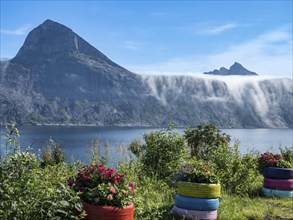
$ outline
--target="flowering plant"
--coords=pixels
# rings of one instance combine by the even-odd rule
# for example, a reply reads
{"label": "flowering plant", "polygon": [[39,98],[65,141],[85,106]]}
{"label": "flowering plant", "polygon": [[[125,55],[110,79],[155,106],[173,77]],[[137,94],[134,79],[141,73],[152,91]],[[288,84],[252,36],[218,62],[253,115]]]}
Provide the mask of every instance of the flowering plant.
{"label": "flowering plant", "polygon": [[203,161],[198,160],[194,160],[187,163],[175,174],[175,180],[178,181],[192,182],[201,183],[213,183],[215,184],[219,182],[219,180],[217,176],[214,171],[213,167],[210,166]]}
{"label": "flowering plant", "polygon": [[109,168],[101,164],[90,164],[82,167],[78,172],[77,176],[68,180],[68,185],[73,189],[78,192],[80,192],[81,198],[84,202],[95,205],[109,206],[124,207],[132,203],[134,188],[134,184],[128,181],[123,173],[119,174],[113,168]]}
{"label": "flowering plant", "polygon": [[287,161],[286,162],[280,154],[274,154],[270,152],[266,152],[266,153],[261,154],[259,158],[258,157],[259,168],[260,172],[263,172],[264,168],[269,167],[276,167],[283,168],[290,167],[287,165],[289,165]]}

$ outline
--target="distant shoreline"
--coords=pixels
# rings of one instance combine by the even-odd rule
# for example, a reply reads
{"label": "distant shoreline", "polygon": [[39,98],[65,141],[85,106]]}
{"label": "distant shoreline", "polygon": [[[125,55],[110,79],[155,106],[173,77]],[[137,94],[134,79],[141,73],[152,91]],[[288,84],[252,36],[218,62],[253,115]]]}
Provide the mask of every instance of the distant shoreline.
{"label": "distant shoreline", "polygon": [[[41,126],[48,127],[88,127],[107,128],[111,127],[114,128],[154,128],[161,129],[169,127],[167,126],[169,125],[164,126],[160,126],[142,125],[125,124],[121,125],[107,125],[87,124],[70,124],[72,123],[66,124],[53,123],[51,124],[39,124],[33,123],[35,124],[16,124],[17,127],[22,126],[30,126],[41,127]],[[254,127],[250,126],[244,127],[224,127],[216,126],[220,129],[293,129],[293,128],[289,127]],[[196,126],[179,126],[175,125],[172,127],[181,129],[184,128],[196,128]],[[1,124],[0,127],[5,127],[5,124]]]}

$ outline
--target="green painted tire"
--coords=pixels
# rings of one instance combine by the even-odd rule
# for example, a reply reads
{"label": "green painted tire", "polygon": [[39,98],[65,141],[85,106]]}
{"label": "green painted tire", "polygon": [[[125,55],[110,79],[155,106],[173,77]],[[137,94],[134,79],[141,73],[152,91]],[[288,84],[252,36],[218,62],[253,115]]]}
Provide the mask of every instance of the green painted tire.
{"label": "green painted tire", "polygon": [[180,182],[182,181],[178,182],[178,194],[184,196],[199,198],[217,198],[221,197],[221,185],[219,184],[212,184],[200,183],[184,182]]}

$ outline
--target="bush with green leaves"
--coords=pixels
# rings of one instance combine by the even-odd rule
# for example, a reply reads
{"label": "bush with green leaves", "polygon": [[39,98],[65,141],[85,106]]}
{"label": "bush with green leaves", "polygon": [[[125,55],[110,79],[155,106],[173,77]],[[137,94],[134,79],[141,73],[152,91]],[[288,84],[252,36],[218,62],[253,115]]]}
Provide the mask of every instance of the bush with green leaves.
{"label": "bush with green leaves", "polygon": [[143,143],[136,140],[131,143],[129,147],[131,151],[143,165],[146,174],[154,174],[158,177],[163,179],[172,175],[178,170],[180,164],[186,159],[187,155],[187,150],[184,139],[179,133],[173,130],[172,125],[169,128],[158,131],[152,132],[148,134],[144,134],[144,141]]}
{"label": "bush with green leaves", "polygon": [[280,147],[279,149],[282,156],[285,162],[286,161],[287,163],[287,167],[293,168],[293,146],[289,147],[283,146],[285,147]]}
{"label": "bush with green leaves", "polygon": [[36,155],[29,152],[30,151],[22,152],[20,150],[20,146],[15,140],[14,135],[18,136],[18,130],[13,126],[6,136],[6,150],[12,144],[12,149],[6,151],[0,162],[0,219],[11,220],[15,219],[16,220],[20,219],[24,220],[29,219],[79,219],[84,215],[78,194],[72,190],[67,185],[67,178],[72,175],[74,169],[75,168],[65,164],[61,164],[54,166],[46,166],[45,168],[41,168],[40,163]]}
{"label": "bush with green leaves", "polygon": [[223,188],[227,193],[246,194],[250,194],[255,191],[261,182],[261,178],[257,172],[257,157],[250,154],[241,155],[237,144],[230,145],[230,136],[224,133],[219,129],[213,125],[207,125],[205,126],[199,125],[195,130],[186,129],[184,136],[190,148],[190,153],[199,160],[203,160],[210,164],[212,164]]}
{"label": "bush with green leaves", "polygon": [[41,152],[41,159],[42,159],[41,163],[42,167],[49,165],[56,165],[65,162],[65,160],[66,158],[64,153],[62,152],[61,145],[60,143],[53,140],[54,139],[49,139],[43,148]]}
{"label": "bush with green leaves", "polygon": [[211,154],[215,149],[224,144],[224,145],[229,144],[230,140],[230,136],[226,134],[221,132],[217,127],[211,124],[210,124],[203,126],[204,125],[199,125],[194,129],[185,129],[184,134],[184,136],[187,142],[190,149],[190,154],[192,157],[194,156],[200,159],[208,159],[212,156]]}

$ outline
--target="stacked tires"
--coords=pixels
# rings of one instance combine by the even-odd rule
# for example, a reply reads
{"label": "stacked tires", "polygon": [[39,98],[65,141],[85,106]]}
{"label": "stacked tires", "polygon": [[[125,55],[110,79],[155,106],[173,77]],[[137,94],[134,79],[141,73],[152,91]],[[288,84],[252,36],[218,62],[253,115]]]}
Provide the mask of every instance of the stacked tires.
{"label": "stacked tires", "polygon": [[293,198],[293,169],[289,168],[282,168],[266,167],[263,172],[264,177],[263,190],[262,188],[263,194],[267,197],[273,197],[289,198]]}
{"label": "stacked tires", "polygon": [[216,220],[217,218],[217,210],[219,206],[219,201],[221,188],[220,184],[190,183],[192,182],[178,182],[178,192],[175,198],[175,205],[171,211],[178,215],[183,216],[188,219]]}

